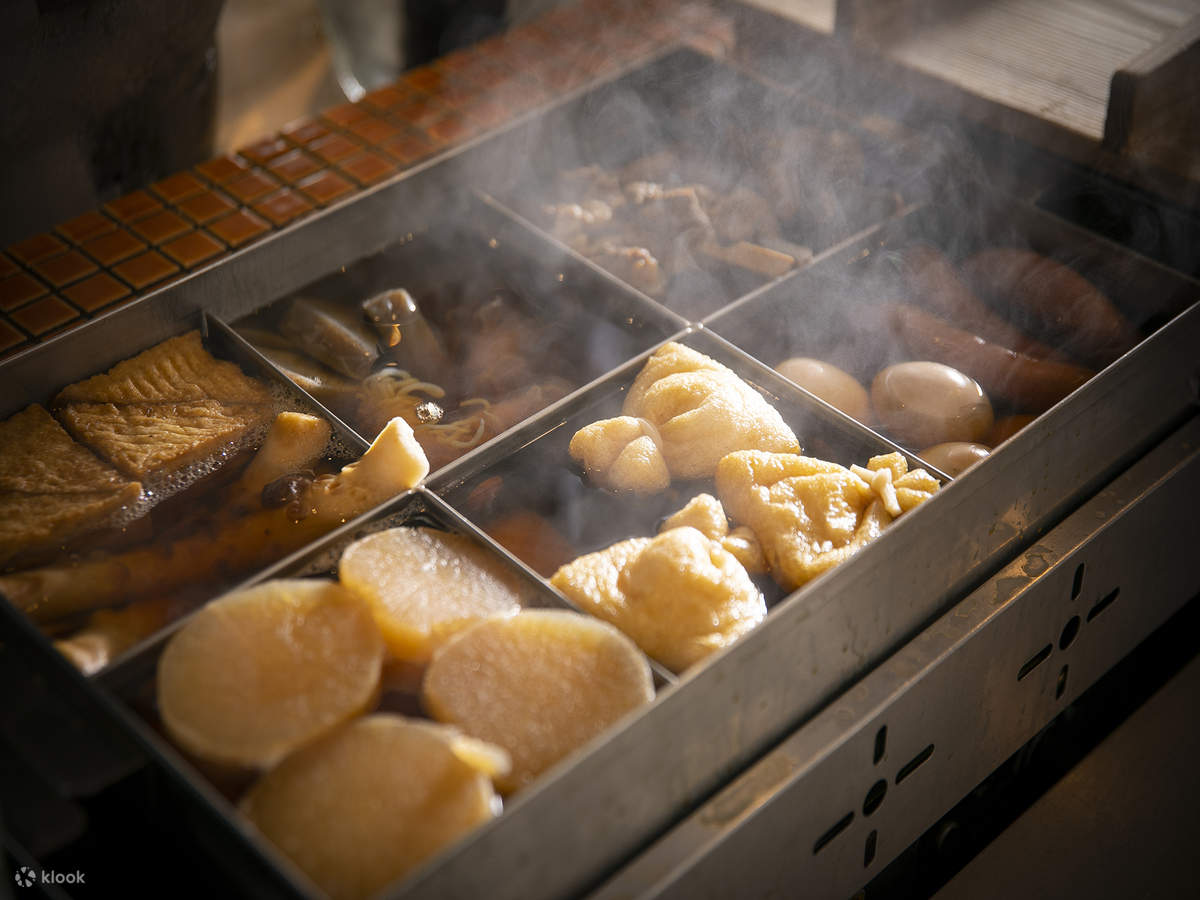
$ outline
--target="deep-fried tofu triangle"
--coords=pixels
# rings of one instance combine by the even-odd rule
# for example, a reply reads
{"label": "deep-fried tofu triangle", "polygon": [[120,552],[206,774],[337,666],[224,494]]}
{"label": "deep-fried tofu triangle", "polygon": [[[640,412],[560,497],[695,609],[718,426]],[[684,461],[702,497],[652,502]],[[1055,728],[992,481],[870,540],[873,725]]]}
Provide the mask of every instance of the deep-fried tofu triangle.
{"label": "deep-fried tofu triangle", "polygon": [[851,556],[879,535],[895,518],[930,498],[940,485],[923,468],[908,472],[906,460],[897,453],[872,458],[866,468],[855,466],[850,470],[831,462],[796,455],[749,451],[730,454],[719,462],[716,475],[718,495],[733,519],[749,526],[758,538],[775,580],[790,591]]}
{"label": "deep-fried tofu triangle", "polygon": [[672,478],[701,478],[711,476],[722,456],[741,449],[796,453],[801,449],[795,435],[763,397],[723,364],[680,344],[669,341],[653,354],[636,378],[623,405],[623,416],[596,422],[578,431],[570,443],[571,456],[582,463],[589,476],[601,485],[618,490],[652,493],[664,489]]}

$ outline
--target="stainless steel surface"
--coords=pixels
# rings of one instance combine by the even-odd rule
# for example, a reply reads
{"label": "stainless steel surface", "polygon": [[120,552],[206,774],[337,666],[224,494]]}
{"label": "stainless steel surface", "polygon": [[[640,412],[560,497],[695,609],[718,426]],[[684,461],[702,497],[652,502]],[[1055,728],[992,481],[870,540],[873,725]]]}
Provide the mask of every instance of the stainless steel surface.
{"label": "stainless steel surface", "polygon": [[1093,898],[1192,897],[1200,884],[1200,857],[1195,852],[1195,808],[1200,799],[1200,731],[1194,714],[1200,701],[1200,660],[1198,656],[1126,720],[933,896],[935,900],[996,900],[1013,897],[1046,898],[1085,896]]}
{"label": "stainless steel surface", "polygon": [[[394,890],[394,897],[555,897],[585,891],[790,733],[795,733],[607,887],[659,885],[665,890],[738,888],[715,868],[721,859],[742,877],[789,878],[793,864],[812,874],[815,893],[861,882],[868,824],[877,831],[873,868],[895,853],[917,826],[962,793],[999,744],[1015,740],[1127,650],[1131,636],[1154,625],[1168,601],[1155,594],[1141,617],[1129,601],[1130,585],[1177,587],[1177,559],[1147,560],[1133,550],[1152,536],[1194,537],[1195,523],[1179,517],[1156,478],[1176,464],[1172,487],[1196,490],[1195,448],[1174,435],[1038,543],[1028,546],[1195,411],[1200,307],[1195,305],[857,555],[776,605],[765,625],[661,691],[655,702],[515,798],[501,818],[480,829]],[[484,146],[441,170],[429,166],[296,226],[246,251],[0,367],[7,388],[0,412],[10,411],[182,329],[203,310],[219,322],[252,310],[444,216],[452,184],[475,180]],[[822,441],[834,434],[840,446],[885,453],[894,445],[791,385],[744,351],[762,353],[749,338],[728,341],[719,316],[694,327],[591,267],[566,258],[632,315],[717,357],[791,407]],[[477,527],[458,500],[472,478],[544,439],[561,440],[569,418],[592,406],[616,403],[648,350],[444,470],[428,487],[391,502],[388,511],[419,503]],[[184,813],[212,831],[215,843],[238,847],[279,891],[310,892],[305,884],[160,737],[126,708],[119,714],[166,773]],[[1068,561],[1086,555],[1084,607],[1120,581],[1127,593],[1084,627],[1071,650],[1055,650],[1064,624],[1062,581],[1072,579]],[[127,700],[150,670],[161,636],[101,682]],[[894,232],[886,229],[820,257],[810,272],[844,265]],[[988,704],[956,682],[1003,661],[1003,672],[980,685]],[[864,819],[863,794],[886,774],[886,802]],[[848,810],[856,813],[849,826],[813,857],[812,845]],[[1141,266],[1151,284],[1193,290],[1196,283]],[[1052,653],[1012,690],[1017,670],[1047,642]],[[313,551],[310,547],[252,576],[254,581],[287,570]],[[874,766],[875,721],[890,725],[883,759]],[[930,743],[936,751],[900,785],[893,780]],[[956,749],[974,724],[985,730],[983,748]],[[559,260],[545,236],[525,231],[534,252]],[[1052,697],[1060,658],[1071,666],[1063,698]],[[802,271],[762,293],[794,289],[808,283]],[[931,630],[920,630],[971,591],[975,591]],[[926,690],[955,707],[923,708]],[[1096,252],[1128,260],[1117,247],[1099,244]],[[1030,220],[1030,226],[1061,234],[1054,223]],[[380,510],[335,534],[341,539]]]}
{"label": "stainless steel surface", "polygon": [[1200,418],[1193,418],[826,709],[778,745],[596,891],[591,898],[769,896],[848,897],[1200,589],[1200,575],[1191,552],[1200,544],[1200,523],[1192,508],[1200,492]]}

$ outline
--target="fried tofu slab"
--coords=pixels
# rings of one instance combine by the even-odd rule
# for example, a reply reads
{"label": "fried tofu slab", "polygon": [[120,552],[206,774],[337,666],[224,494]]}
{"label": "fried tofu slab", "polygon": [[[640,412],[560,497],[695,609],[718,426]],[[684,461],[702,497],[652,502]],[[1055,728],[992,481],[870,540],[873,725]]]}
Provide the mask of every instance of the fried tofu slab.
{"label": "fried tofu slab", "polygon": [[199,331],[193,331],[157,345],[116,365],[107,372],[66,387],[54,401],[60,416],[71,433],[127,475],[139,479],[168,475],[212,454],[266,425],[272,415],[272,399],[268,388],[242,372],[234,363],[217,360],[203,347]]}
{"label": "fried tofu slab", "polygon": [[126,477],[74,440],[41,405],[33,405],[0,423],[0,566],[19,555],[54,547],[81,534],[102,527],[115,512],[139,499],[142,485]]}

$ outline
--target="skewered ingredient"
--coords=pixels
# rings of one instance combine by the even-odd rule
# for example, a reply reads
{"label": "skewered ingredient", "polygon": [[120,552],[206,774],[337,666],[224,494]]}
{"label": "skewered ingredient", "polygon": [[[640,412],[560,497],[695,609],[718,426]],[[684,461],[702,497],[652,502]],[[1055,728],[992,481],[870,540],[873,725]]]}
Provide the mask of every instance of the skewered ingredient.
{"label": "skewered ingredient", "polygon": [[49,550],[64,542],[103,526],[112,516],[136,502],[142,496],[141,484],[126,478],[72,439],[43,407],[34,405],[0,423],[0,565],[21,554]]}
{"label": "skewered ingredient", "polygon": [[915,304],[927,306],[965,330],[978,335],[989,341],[1014,350],[1024,355],[1040,359],[1053,357],[1056,353],[1050,347],[1034,339],[992,311],[985,302],[975,295],[945,256],[929,245],[918,245],[906,249],[901,256],[905,269],[906,281]]}
{"label": "skewered ingredient", "polygon": [[207,531],[114,554],[102,554],[74,563],[68,562],[0,576],[0,592],[40,623],[74,614],[202,585],[249,571],[295,550],[341,524],[417,484],[428,472],[428,464],[407,423],[397,418],[384,429],[360,459],[334,475],[324,475],[298,485],[296,497],[286,505],[266,508],[231,518],[217,518]]}
{"label": "skewered ingredient", "polygon": [[[1040,413],[1085,383],[1094,373],[1074,364],[1028,357],[964,331],[916,307],[896,303],[890,311],[890,320],[895,333],[913,354],[947,365],[972,378],[992,397],[1017,409]],[[938,438],[932,436],[925,441],[915,440],[916,444],[935,442]],[[974,440],[983,438],[981,434],[965,439]]]}
{"label": "skewered ingredient", "polygon": [[280,332],[306,353],[335,371],[352,378],[362,379],[369,374],[379,354],[376,339],[358,310],[349,309],[340,304],[312,297],[297,297],[290,303],[279,324]]}
{"label": "skewered ingredient", "polygon": [[289,753],[364,711],[377,697],[384,643],[368,609],[357,597],[333,581],[277,580],[227,595],[196,613],[170,640],[158,664],[157,704],[166,730],[179,745],[203,760],[226,766],[261,768],[272,766]]}
{"label": "skewered ingredient", "polygon": [[859,422],[871,423],[871,407],[866,389],[852,376],[831,364],[807,357],[793,357],[780,362],[775,368],[782,375]]}
{"label": "skewered ingredient", "polygon": [[339,564],[339,580],[369,605],[394,658],[421,664],[454,634],[481,619],[495,615],[513,615],[521,609],[521,585],[512,573],[503,570],[483,548],[464,536],[423,528],[400,527],[378,532],[358,540],[345,550]]}
{"label": "skewered ingredient", "polygon": [[362,303],[363,312],[374,327],[381,346],[385,347],[388,358],[401,367],[412,371],[432,374],[445,370],[449,362],[441,342],[423,315],[411,294],[402,287],[377,294]]}
{"label": "skewered ingredient", "polygon": [[[568,329],[535,325],[524,300],[507,287],[486,292],[475,303],[466,291],[472,278],[462,273],[438,288],[428,288],[421,305],[405,287],[388,288],[359,303],[299,296],[264,310],[239,323],[236,329],[295,382],[323,402],[364,436],[375,435],[392,418],[402,416],[414,429],[433,468],[440,468],[569,392],[576,384],[573,359],[562,353],[556,342],[566,342]],[[483,277],[498,278],[488,270]]]}
{"label": "skewered ingredient", "polygon": [[460,726],[466,733],[499,746],[511,754],[512,773],[496,778],[500,789],[509,793],[531,782],[539,774],[605,730],[623,715],[654,698],[649,664],[632,642],[609,624],[563,610],[529,610],[507,618],[493,618],[477,624],[455,636],[435,653],[423,680],[423,703],[433,718]]}
{"label": "skewered ingredient", "polygon": [[780,452],[798,452],[799,442],[778,413],[764,398],[728,368],[703,354],[677,343],[667,342],[650,357],[628,392],[620,417],[594,423],[578,431],[571,441],[570,453],[599,484],[614,489],[649,493],[665,488],[671,478],[699,478],[711,475],[722,456],[739,449],[759,449]]}
{"label": "skewered ingredient", "polygon": [[686,146],[658,151],[612,171],[593,164],[558,172],[538,211],[544,224],[560,240],[649,295],[691,307],[696,301],[682,284],[702,273],[750,272],[767,279],[777,277],[812,258],[811,246],[825,247],[860,226],[893,215],[902,201],[893,191],[868,185],[864,152],[857,139],[847,131],[802,127],[775,128],[743,136],[732,150],[739,160],[737,181],[722,178],[711,160],[711,148],[699,153]]}
{"label": "skewered ingredient", "polygon": [[689,525],[666,530],[654,538],[631,538],[575,560],[557,571],[550,582],[581,609],[616,625],[649,655],[675,671],[682,671],[717,650],[728,645],[760,623],[766,616],[765,600],[738,559],[720,544]]}
{"label": "skewered ingredient", "polygon": [[259,781],[242,800],[241,809],[254,825],[334,900],[355,900],[373,895],[498,813],[500,807],[489,777],[504,770],[504,753],[463,737],[453,729],[382,714],[361,719],[288,757]]}
{"label": "skewered ingredient", "polygon": [[969,468],[989,455],[990,449],[983,444],[968,442],[947,442],[930,447],[917,454],[924,461],[955,479]]}
{"label": "skewered ingredient", "polygon": [[872,382],[871,399],[878,419],[888,431],[910,446],[922,446],[951,441],[977,441],[987,433],[993,422],[993,412],[989,401],[979,384],[961,372],[941,363],[918,361],[895,364],[880,371]]}
{"label": "skewered ingredient", "polygon": [[963,265],[963,271],[969,281],[985,295],[1006,306],[1015,321],[1029,332],[1038,335],[1088,365],[1103,367],[1134,346],[1140,340],[1137,332],[1111,301],[1086,279],[1069,267],[1031,251],[1005,248],[993,248],[976,254]]}
{"label": "skewered ingredient", "polygon": [[559,172],[554,202],[545,203],[540,210],[552,233],[578,251],[652,296],[662,296],[671,278],[702,265],[707,258],[729,266],[744,268],[773,278],[795,267],[796,258],[783,250],[762,245],[780,234],[780,227],[767,201],[749,186],[741,185],[722,193],[703,183],[667,184],[662,180],[677,176],[679,161],[669,154],[657,155],[614,174],[594,165]]}
{"label": "skewered ingredient", "polygon": [[307,355],[295,349],[291,340],[271,330],[249,326],[239,326],[236,331],[299,387],[330,408],[336,410],[342,409],[353,402],[358,390],[358,382],[331,369]]}
{"label": "skewered ingredient", "polygon": [[644,247],[622,245],[609,241],[603,241],[594,247],[587,253],[594,261],[634,287],[652,297],[660,296],[666,290],[668,279],[659,261],[650,250]]}
{"label": "skewered ingredient", "polygon": [[144,481],[151,476],[162,479],[247,437],[270,420],[273,406],[268,388],[245,375],[235,364],[214,359],[202,345],[199,332],[194,331],[166,341],[116,365],[108,372],[71,385],[61,391],[54,402],[66,427],[82,442],[89,445],[123,472]]}
{"label": "skewered ingredient", "polygon": [[866,467],[854,466],[848,469],[831,462],[790,454],[745,451],[730,454],[720,461],[716,475],[718,496],[733,519],[750,527],[759,540],[775,580],[787,590],[793,590],[846,559],[879,536],[890,522],[929,499],[938,488],[938,482],[923,469],[908,471],[905,459],[897,453],[872,458]]}
{"label": "skewered ingredient", "polygon": [[706,240],[700,244],[701,251],[707,255],[726,264],[743,268],[755,272],[768,278],[776,278],[788,273],[796,264],[796,259],[787,253],[764,246],[740,240],[729,246],[723,246],[712,240]]}

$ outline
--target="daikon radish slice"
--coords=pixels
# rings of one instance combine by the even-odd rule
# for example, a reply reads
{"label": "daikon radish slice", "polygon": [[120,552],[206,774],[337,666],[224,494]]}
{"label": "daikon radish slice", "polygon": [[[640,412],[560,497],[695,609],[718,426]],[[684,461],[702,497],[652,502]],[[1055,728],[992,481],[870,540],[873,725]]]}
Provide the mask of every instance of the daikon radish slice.
{"label": "daikon radish slice", "polygon": [[185,750],[206,761],[232,767],[269,767],[292,751],[367,709],[376,700],[384,651],[382,638],[369,610],[358,598],[335,582],[319,580],[274,580],[225,596],[199,611],[170,641],[159,663],[157,685],[159,712],[169,735]]}
{"label": "daikon radish slice", "polygon": [[338,565],[341,583],[368,602],[394,658],[415,663],[426,663],[433,651],[453,634],[490,615],[512,615],[520,609],[520,582],[482,547],[464,536],[423,528],[400,527],[366,536],[346,549]]}
{"label": "daikon radish slice", "polygon": [[351,900],[371,896],[498,813],[500,804],[489,777],[496,762],[508,762],[499,748],[485,748],[448,727],[387,714],[364,717],[289,756],[254,785],[240,803],[243,812],[257,828],[334,900]]}
{"label": "daikon radish slice", "polygon": [[533,781],[540,773],[594,737],[631,710],[654,698],[649,664],[631,640],[607,623],[562,610],[527,610],[515,616],[484,621],[455,636],[435,653],[424,678],[422,699],[426,710],[437,720],[458,725],[466,733],[504,748],[513,760],[511,775],[496,779],[501,791],[511,792]]}

